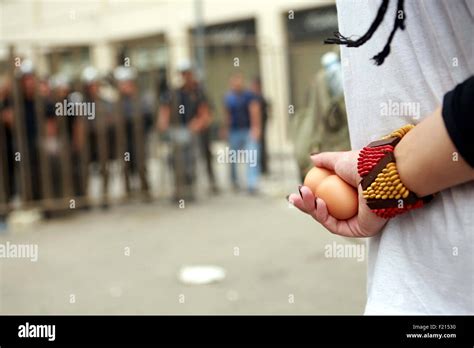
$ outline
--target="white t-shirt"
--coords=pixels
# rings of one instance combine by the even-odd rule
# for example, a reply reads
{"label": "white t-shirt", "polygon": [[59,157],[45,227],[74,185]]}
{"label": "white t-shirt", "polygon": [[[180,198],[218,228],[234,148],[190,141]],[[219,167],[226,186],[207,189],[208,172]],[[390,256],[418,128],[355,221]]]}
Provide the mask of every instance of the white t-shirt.
{"label": "white t-shirt", "polygon": [[[344,86],[352,148],[357,149],[407,123],[417,123],[441,105],[444,94],[474,73],[474,0],[446,0],[414,1],[405,1],[406,29],[397,31],[391,45],[391,52],[382,66],[376,66],[371,58],[382,50],[393,27],[397,1],[391,1],[382,23],[371,39],[359,48],[341,47]],[[369,239],[368,286],[368,296],[365,314],[474,314],[474,291],[473,287],[474,267],[474,183],[470,182],[441,192],[428,206],[392,219],[380,234]],[[355,39],[366,32],[375,17],[381,1],[369,0],[339,0],[337,4],[340,33]]]}

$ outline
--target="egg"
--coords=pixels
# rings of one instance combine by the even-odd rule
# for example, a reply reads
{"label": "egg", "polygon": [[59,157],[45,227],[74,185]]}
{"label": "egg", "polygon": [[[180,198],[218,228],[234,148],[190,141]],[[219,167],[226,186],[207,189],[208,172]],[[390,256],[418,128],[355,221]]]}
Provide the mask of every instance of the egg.
{"label": "egg", "polygon": [[329,214],[340,220],[345,220],[350,218],[357,214],[358,208],[358,197],[356,189],[348,184],[336,175],[330,175],[321,181],[316,190],[315,196],[324,200],[327,206]]}
{"label": "egg", "polygon": [[310,188],[313,193],[314,195],[318,186],[324,179],[333,174],[335,174],[333,172],[325,168],[313,167],[313,168],[309,170],[305,177],[304,182],[304,186],[306,186]]}

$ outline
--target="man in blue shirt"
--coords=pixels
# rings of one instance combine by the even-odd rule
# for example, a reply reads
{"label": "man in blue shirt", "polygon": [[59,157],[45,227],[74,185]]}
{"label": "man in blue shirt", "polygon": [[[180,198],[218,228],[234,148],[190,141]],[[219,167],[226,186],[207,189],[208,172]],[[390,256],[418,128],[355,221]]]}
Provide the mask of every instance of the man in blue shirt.
{"label": "man in blue shirt", "polygon": [[238,189],[237,171],[236,164],[243,162],[247,164],[247,190],[252,194],[256,192],[258,180],[260,172],[260,167],[258,158],[259,154],[259,142],[261,135],[261,122],[260,107],[256,96],[250,91],[244,88],[244,79],[242,73],[237,73],[232,76],[230,80],[230,90],[225,97],[226,125],[228,136],[230,151],[230,155],[228,159],[231,165],[231,178],[234,188]]}

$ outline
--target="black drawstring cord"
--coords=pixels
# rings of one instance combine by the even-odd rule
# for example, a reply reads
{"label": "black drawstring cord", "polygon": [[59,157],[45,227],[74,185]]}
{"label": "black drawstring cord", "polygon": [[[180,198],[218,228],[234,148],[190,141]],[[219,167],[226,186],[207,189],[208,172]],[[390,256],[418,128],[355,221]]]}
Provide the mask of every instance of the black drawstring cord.
{"label": "black drawstring cord", "polygon": [[[405,25],[404,20],[405,22],[404,4],[404,0],[399,0],[397,6],[397,11],[395,17],[394,26],[392,30],[385,46],[382,51],[372,58],[375,62],[376,65],[382,65],[385,59],[390,53],[390,45],[396,31],[399,27],[401,30],[405,30]],[[400,13],[400,18],[399,16]]]}
{"label": "black drawstring cord", "polygon": [[[368,41],[379,27],[383,19],[388,7],[389,0],[383,0],[379,8],[376,16],[368,31],[361,37],[355,41],[347,38],[339,32],[334,33],[335,37],[326,39],[323,43],[330,44],[346,45],[348,47],[359,47]],[[397,9],[395,16],[394,27],[391,32],[384,49],[372,58],[375,62],[376,65],[382,65],[385,59],[390,54],[390,45],[396,31],[399,27],[402,31],[406,27],[404,22],[406,17],[404,11],[404,0],[398,0]],[[399,13],[401,14],[401,18],[399,18]]]}
{"label": "black drawstring cord", "polygon": [[332,44],[345,45],[348,47],[358,47],[362,45],[370,39],[377,29],[383,20],[383,19],[388,7],[389,0],[383,0],[383,1],[378,10],[376,17],[367,32],[363,36],[356,40],[351,40],[344,36],[340,32],[336,32],[333,34],[337,37],[333,38],[328,38],[323,42],[327,44]]}

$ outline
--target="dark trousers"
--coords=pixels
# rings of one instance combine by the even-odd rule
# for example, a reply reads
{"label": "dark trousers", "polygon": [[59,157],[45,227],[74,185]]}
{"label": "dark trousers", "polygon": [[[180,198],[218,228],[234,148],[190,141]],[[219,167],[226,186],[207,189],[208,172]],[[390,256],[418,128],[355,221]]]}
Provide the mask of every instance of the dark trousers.
{"label": "dark trousers", "polygon": [[215,181],[215,177],[213,168],[212,163],[213,157],[212,159],[211,144],[211,138],[210,129],[208,128],[204,130],[203,130],[200,135],[200,140],[202,151],[206,164],[206,168],[209,181],[212,187],[215,187],[216,183]]}

